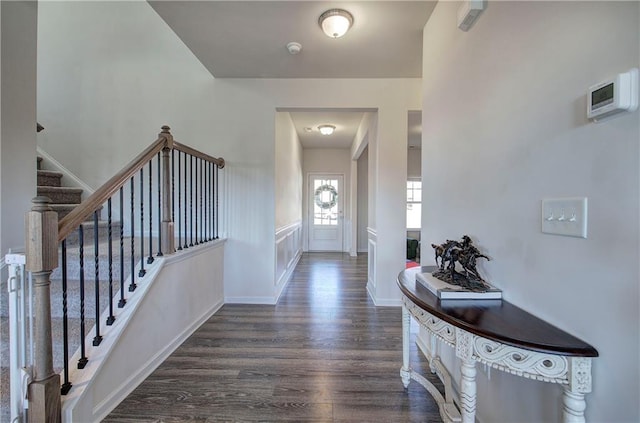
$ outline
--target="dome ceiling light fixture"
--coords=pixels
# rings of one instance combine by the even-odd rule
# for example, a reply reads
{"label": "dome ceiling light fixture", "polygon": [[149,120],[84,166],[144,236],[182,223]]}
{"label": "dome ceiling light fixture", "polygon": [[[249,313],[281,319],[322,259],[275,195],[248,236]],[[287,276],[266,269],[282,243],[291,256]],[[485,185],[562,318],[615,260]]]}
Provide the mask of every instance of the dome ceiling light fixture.
{"label": "dome ceiling light fixture", "polygon": [[352,15],[348,11],[341,9],[329,9],[320,15],[318,22],[324,33],[331,38],[339,38],[346,34],[352,25],[354,20]]}
{"label": "dome ceiling light fixture", "polygon": [[318,126],[318,129],[322,135],[330,135],[335,131],[336,127],[333,125],[332,125],[324,124],[326,125],[322,125]]}

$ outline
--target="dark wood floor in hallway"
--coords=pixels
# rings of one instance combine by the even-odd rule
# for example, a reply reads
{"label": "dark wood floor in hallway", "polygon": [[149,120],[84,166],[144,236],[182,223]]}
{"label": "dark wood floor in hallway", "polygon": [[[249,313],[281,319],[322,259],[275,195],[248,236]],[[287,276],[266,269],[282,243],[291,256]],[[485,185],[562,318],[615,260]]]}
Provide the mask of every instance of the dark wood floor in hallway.
{"label": "dark wood floor in hallway", "polygon": [[[398,374],[402,363],[401,311],[399,307],[376,307],[366,293],[367,269],[366,255],[355,258],[335,253],[312,253],[303,255],[285,291],[276,306],[256,305],[226,305],[203,325],[107,417],[106,422],[346,422],[440,422],[437,405],[423,388],[413,381],[405,391]],[[411,356],[413,367],[426,366],[412,341]]]}

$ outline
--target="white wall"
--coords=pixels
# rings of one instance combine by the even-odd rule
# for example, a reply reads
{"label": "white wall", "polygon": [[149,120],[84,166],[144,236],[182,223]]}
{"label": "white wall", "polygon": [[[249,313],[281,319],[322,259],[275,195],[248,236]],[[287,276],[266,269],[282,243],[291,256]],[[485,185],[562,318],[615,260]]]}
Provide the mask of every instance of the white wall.
{"label": "white wall", "polygon": [[290,114],[286,112],[277,112],[275,118],[275,155],[274,159],[275,167],[275,261],[275,298],[277,299],[283,291],[300,257],[302,250],[302,199],[303,183],[302,160],[302,148]]}
{"label": "white wall", "polygon": [[0,3],[1,13],[0,33],[1,39],[1,117],[0,146],[1,158],[0,183],[1,187],[0,200],[0,254],[3,259],[10,248],[23,248],[25,239],[24,228],[24,213],[31,208],[31,200],[36,194],[36,56],[37,18],[38,2],[7,2]]}
{"label": "white wall", "polygon": [[305,250],[308,250],[308,232],[310,199],[308,190],[310,173],[335,174],[340,174],[344,175],[342,199],[343,223],[343,251],[349,251],[351,244],[351,195],[349,194],[351,187],[351,167],[350,150],[346,149],[303,149],[303,173],[305,179],[303,193],[303,219],[305,243]]}
{"label": "white wall", "polygon": [[275,157],[275,229],[300,221],[302,217],[302,196],[303,184],[302,161],[302,148],[289,112],[276,112]]}
{"label": "white wall", "polygon": [[[466,34],[455,26],[458,3],[439,2],[424,30],[423,111],[423,159],[423,239],[434,242],[470,234],[492,258],[480,271],[503,290],[507,300],[592,344],[601,354],[593,363],[593,393],[587,395],[587,422],[640,422],[639,313],[639,111],[597,125],[586,120],[586,91],[589,86],[615,74],[639,65],[639,2],[491,2],[474,27]],[[493,370],[488,381],[480,365],[478,419],[485,422],[551,422],[560,420],[560,387],[522,379]],[[540,232],[540,200],[544,197],[588,196],[589,200],[589,238],[583,239],[547,235]]]}
{"label": "white wall", "polygon": [[422,165],[421,167],[422,156],[421,149],[417,148],[413,149],[407,149],[407,178],[422,178]]}
{"label": "white wall", "polygon": [[368,252],[368,238],[367,234],[368,218],[368,146],[362,153],[357,161],[357,252]]}

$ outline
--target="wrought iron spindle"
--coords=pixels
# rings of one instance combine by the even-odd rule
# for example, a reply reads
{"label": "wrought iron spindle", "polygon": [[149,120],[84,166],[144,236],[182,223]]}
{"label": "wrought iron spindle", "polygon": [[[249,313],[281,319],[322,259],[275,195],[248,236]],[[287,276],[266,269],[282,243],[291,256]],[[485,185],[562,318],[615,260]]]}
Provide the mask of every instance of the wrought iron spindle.
{"label": "wrought iron spindle", "polygon": [[215,192],[215,203],[216,201],[215,210],[215,239],[218,239],[219,235],[219,183],[218,166],[215,166],[215,185],[216,183]]}
{"label": "wrought iron spindle", "polygon": [[137,287],[135,280],[135,224],[134,226],[135,219],[134,204],[135,206],[134,183],[134,177],[132,177],[130,183],[130,191],[131,189],[130,198],[130,234],[131,238],[130,242],[131,248],[131,255],[130,259],[131,269],[131,278],[130,283],[128,288],[129,292],[133,292]]}
{"label": "wrought iron spindle", "polygon": [[124,236],[124,200],[123,187],[121,187],[119,191],[119,205],[120,227],[120,299],[118,303],[118,308],[123,308],[126,303],[126,299],[124,297]]}
{"label": "wrought iron spindle", "polygon": [[[152,168],[152,160],[150,160],[148,164],[149,166],[149,181],[148,188],[149,194],[148,192],[149,204],[149,255],[147,259],[147,264],[151,264],[154,260],[153,253],[153,239],[152,235],[153,221],[153,213],[152,188],[153,184],[152,177],[153,173]],[[143,256],[142,260],[144,260],[144,254]]]}
{"label": "wrought iron spindle", "polygon": [[214,164],[210,162],[209,165],[209,241],[213,240],[213,168]]}
{"label": "wrought iron spindle", "polygon": [[204,236],[203,229],[204,225],[203,216],[204,218],[203,209],[203,190],[204,186],[203,173],[203,166],[204,162],[201,158],[200,161],[200,243],[204,243]]}
{"label": "wrought iron spindle", "polygon": [[94,252],[95,286],[94,284],[95,292],[95,336],[93,340],[93,346],[97,346],[102,342],[102,337],[100,334],[100,308],[99,277],[99,238],[98,215],[98,211],[94,211],[94,215],[93,219],[94,225]]}
{"label": "wrought iron spindle", "polygon": [[209,189],[210,183],[209,178],[210,162],[205,160],[205,171],[204,186],[205,184],[204,191],[205,195],[204,206],[205,213],[204,217],[205,222],[204,229],[204,237],[205,241],[210,241],[209,232],[210,217],[209,214]]}
{"label": "wrought iron spindle", "polygon": [[85,344],[85,327],[84,304],[85,297],[84,288],[84,230],[83,225],[80,225],[78,229],[79,247],[79,256],[80,286],[79,284],[80,292],[80,343],[81,355],[77,365],[78,369],[83,369],[86,365],[89,359],[86,357]]}
{"label": "wrought iron spindle", "polygon": [[187,153],[185,153],[184,166],[184,189],[185,201],[184,224],[184,239],[185,237],[184,245],[184,249],[188,248],[188,243],[187,245],[188,239],[187,234],[188,230],[187,221]]}
{"label": "wrought iron spindle", "polygon": [[196,157],[195,160],[195,173],[194,177],[195,181],[194,180],[195,192],[195,211],[194,209],[195,217],[195,245],[199,245],[198,236],[199,232],[198,231],[198,209],[199,205],[198,200],[198,189],[199,185],[198,176],[198,164],[200,159]]}
{"label": "wrought iron spindle", "polygon": [[144,196],[143,167],[140,170],[140,251],[140,261],[141,267],[138,276],[141,277],[145,277],[146,271],[144,268]]}
{"label": "wrought iron spindle", "polygon": [[[171,149],[171,196],[172,200],[171,211],[171,221],[175,223],[175,166],[175,150]],[[171,235],[174,239],[174,246],[175,244],[175,230],[172,230],[173,233]]]}
{"label": "wrought iron spindle", "polygon": [[189,181],[190,189],[190,205],[189,203],[190,210],[189,215],[190,213],[190,242],[189,246],[193,247],[193,232],[194,228],[193,215],[193,180],[194,176],[193,167],[194,157],[190,154],[190,177]]}
{"label": "wrought iron spindle", "polygon": [[61,386],[61,394],[66,395],[72,387],[72,385],[69,379],[69,364],[68,325],[67,289],[67,256],[66,239],[62,241],[61,256],[62,286],[62,292],[63,332],[63,383]]}
{"label": "wrought iron spindle", "polygon": [[182,219],[182,192],[181,187],[182,185],[180,180],[181,174],[181,153],[182,152],[178,151],[178,161],[177,159],[178,168],[177,172],[178,176],[178,218],[177,217],[178,225],[178,250],[182,250],[182,223],[181,225]]}
{"label": "wrought iron spindle", "polygon": [[[157,256],[163,256],[162,249],[162,222],[163,218],[162,216],[161,199],[162,201],[161,192],[162,185],[161,180],[161,154],[162,153],[158,152],[157,157],[157,196],[158,218],[158,251]],[[153,254],[150,250],[150,256]]]}
{"label": "wrought iron spindle", "polygon": [[109,310],[109,315],[107,319],[106,324],[110,326],[114,323],[115,317],[113,311],[113,262],[112,239],[112,200],[110,197],[107,204],[108,220],[108,254],[109,278],[108,282]]}

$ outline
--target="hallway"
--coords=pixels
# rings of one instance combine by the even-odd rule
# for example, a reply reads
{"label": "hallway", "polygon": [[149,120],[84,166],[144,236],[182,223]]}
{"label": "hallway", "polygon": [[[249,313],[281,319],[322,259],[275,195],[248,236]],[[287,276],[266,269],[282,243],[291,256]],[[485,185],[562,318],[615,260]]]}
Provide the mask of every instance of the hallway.
{"label": "hallway", "polygon": [[[399,307],[375,307],[366,292],[367,270],[367,255],[354,258],[338,253],[312,253],[303,255],[288,286],[276,306],[258,305],[226,305],[202,326],[108,416],[105,422],[261,421],[334,422],[440,422],[437,405],[420,385],[413,381],[405,392],[399,374],[401,363],[401,313]],[[411,358],[414,367],[421,365],[418,349],[412,341]]]}

